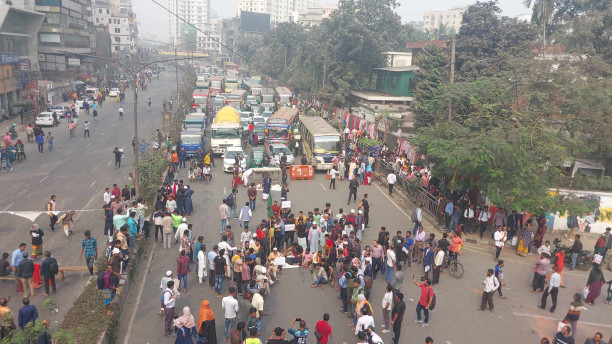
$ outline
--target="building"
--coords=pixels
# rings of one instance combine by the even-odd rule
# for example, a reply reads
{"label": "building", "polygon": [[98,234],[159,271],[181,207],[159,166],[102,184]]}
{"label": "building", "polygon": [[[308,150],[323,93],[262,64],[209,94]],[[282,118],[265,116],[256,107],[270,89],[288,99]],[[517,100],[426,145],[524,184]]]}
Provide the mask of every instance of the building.
{"label": "building", "polygon": [[230,57],[230,61],[237,57],[232,54],[236,49],[236,45],[239,41],[251,39],[258,37],[262,37],[264,33],[269,32],[271,25],[271,18],[270,14],[242,11],[239,17],[236,17],[222,20],[221,31],[221,40],[225,47],[221,48],[222,54]]}
{"label": "building", "polygon": [[[92,7],[93,20],[92,21],[97,31],[106,31],[110,34],[111,50],[113,54],[132,54],[136,51],[137,29],[135,14],[131,8],[131,1],[121,0],[93,0]],[[104,38],[104,35],[96,36],[97,37]]]}
{"label": "building", "polygon": [[387,57],[387,67],[397,67],[410,66],[412,63],[412,52],[386,52],[385,54]]}
{"label": "building", "polygon": [[462,22],[462,16],[466,9],[467,8],[455,8],[445,11],[437,11],[425,12],[423,18],[423,29],[431,31],[435,29],[439,29],[442,25],[448,29],[454,29],[455,32],[458,32]]}
{"label": "building", "polygon": [[35,11],[34,2],[26,0],[13,0],[11,4],[0,4],[0,108],[0,112],[7,116],[13,113],[12,106],[20,102],[30,91],[35,91],[35,75],[39,70],[37,44],[38,46],[38,31],[44,19],[44,15]]}
{"label": "building", "polygon": [[197,51],[203,51],[211,55],[219,54],[221,50],[220,40],[221,42],[221,30],[222,22],[220,18],[211,19],[207,29],[204,33],[197,31]]}
{"label": "building", "polygon": [[[180,17],[188,22],[197,28],[197,31],[206,31],[210,22],[211,4],[211,0],[169,0],[169,9]],[[174,44],[178,44],[191,43],[182,37],[182,33],[192,34],[181,25],[186,23],[171,13],[169,13],[169,32],[170,42]]]}
{"label": "building", "polygon": [[319,6],[308,7],[307,11],[299,13],[297,21],[299,23],[306,26],[315,26],[320,25],[323,19],[328,19],[331,15],[332,12],[338,9],[338,5],[321,5]]}
{"label": "building", "polygon": [[307,13],[309,8],[319,7],[319,0],[293,0],[289,1],[285,0],[238,0],[237,5],[237,14],[244,12],[248,12],[265,13],[270,15],[270,21],[274,24],[284,22],[294,22],[298,19],[299,13]]}
{"label": "building", "polygon": [[419,54],[424,47],[428,45],[433,45],[440,48],[447,48],[447,40],[433,40],[431,41],[412,41],[406,42],[406,49],[411,55],[411,60],[416,59]]}
{"label": "building", "polygon": [[38,36],[38,49],[40,69],[43,76],[48,75],[66,74],[74,78],[75,72],[91,73],[93,69],[91,57],[84,56],[92,53],[94,34],[93,16],[91,10],[91,0],[35,0],[35,9],[45,15],[45,19],[40,28]]}
{"label": "building", "polygon": [[119,52],[130,54],[135,53],[135,44],[134,33],[132,29],[132,19],[128,14],[122,13],[116,13],[111,16],[108,26],[108,30],[111,38],[111,51],[115,54]]}

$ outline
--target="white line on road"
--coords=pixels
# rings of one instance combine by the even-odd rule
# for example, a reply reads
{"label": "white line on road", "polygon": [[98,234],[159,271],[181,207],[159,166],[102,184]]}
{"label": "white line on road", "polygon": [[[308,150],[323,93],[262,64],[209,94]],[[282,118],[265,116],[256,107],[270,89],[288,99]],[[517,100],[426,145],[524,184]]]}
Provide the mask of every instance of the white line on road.
{"label": "white line on road", "polygon": [[87,148],[91,146],[92,144],[93,143],[88,143],[86,146]]}
{"label": "white line on road", "polygon": [[[540,315],[534,314],[530,314],[517,312],[513,312],[513,315],[518,316],[534,318],[538,318],[556,321],[560,319],[557,317],[542,316]],[[580,324],[583,325],[588,325],[597,327],[601,327],[612,328],[612,325],[581,321]]]}
{"label": "white line on road", "polygon": [[152,260],[155,250],[156,245],[153,245],[153,249],[151,251],[145,272],[145,274],[140,285],[140,289],[137,296],[135,304],[134,304],[128,327],[126,336],[123,344],[128,344],[129,342],[130,336],[137,311],[144,288],[144,285],[147,279],[152,262]]}
{"label": "white line on road", "polygon": [[101,136],[105,135],[105,132],[101,132],[103,133],[100,133],[100,137]]}
{"label": "white line on road", "polygon": [[3,211],[7,211],[13,204],[14,203],[9,204],[8,206],[3,209]]}
{"label": "white line on road", "polygon": [[226,189],[226,187],[224,187],[223,192],[224,190],[224,195],[226,195],[227,194]]}
{"label": "white line on road", "polygon": [[115,127],[116,125],[116,123],[114,123],[113,122],[112,127]]}
{"label": "white line on road", "polygon": [[92,188],[96,183],[96,181],[93,181],[90,186],[89,188]]}
{"label": "white line on road", "polygon": [[320,186],[324,189],[322,190],[326,191],[326,189],[320,182]]}
{"label": "white line on road", "polygon": [[373,184],[380,192],[396,206],[407,218],[410,218],[410,216],[397,204],[379,187],[375,184]]}
{"label": "white line on road", "polygon": [[108,162],[107,166],[110,166],[112,162],[112,160]]}
{"label": "white line on road", "polygon": [[48,176],[44,177],[44,178],[40,180],[40,184],[41,183],[49,177]]}

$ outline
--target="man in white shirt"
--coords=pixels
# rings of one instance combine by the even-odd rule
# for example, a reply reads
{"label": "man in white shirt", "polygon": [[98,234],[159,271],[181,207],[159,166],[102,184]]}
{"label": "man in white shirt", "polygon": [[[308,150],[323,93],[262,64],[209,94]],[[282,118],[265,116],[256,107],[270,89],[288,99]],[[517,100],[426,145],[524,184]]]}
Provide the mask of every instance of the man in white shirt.
{"label": "man in white shirt", "polygon": [[109,204],[111,201],[111,194],[109,188],[106,188],[104,194],[103,193],[104,204]]}
{"label": "man in white shirt", "polygon": [[546,253],[550,256],[552,256],[551,253],[550,241],[546,241],[539,249],[538,247],[538,255],[541,255],[542,253]]}
{"label": "man in white shirt", "polygon": [[171,337],[174,336],[170,334],[170,331],[173,320],[175,303],[177,296],[174,292],[174,281],[171,280],[167,282],[167,287],[163,293],[163,298],[165,321],[165,337]]}
{"label": "man in white shirt", "polygon": [[[175,234],[175,239],[179,240],[183,237],[185,229],[186,230],[188,230],[188,224],[186,223],[187,219],[183,217],[182,221],[183,222],[179,225]],[[180,247],[179,250],[180,252]]]}
{"label": "man in white shirt", "polygon": [[252,234],[249,230],[248,226],[244,226],[244,230],[240,235],[240,245],[244,247],[246,242],[250,242],[251,238],[252,238]]}
{"label": "man in white shirt", "polygon": [[264,314],[264,300],[262,294],[265,292],[264,289],[260,289],[259,292],[255,293],[252,298],[252,302],[251,300],[252,305],[256,310],[256,314],[257,318],[256,320],[258,335],[261,335],[262,329],[262,325],[261,321],[262,317]]}
{"label": "man in white shirt", "polygon": [[414,222],[414,227],[412,231],[412,236],[416,235],[416,233],[419,227],[421,226],[422,222],[422,209],[423,205],[421,204],[420,204],[415,211],[416,218],[416,222]]}
{"label": "man in white shirt", "polygon": [[424,241],[426,237],[426,233],[424,231],[422,226],[419,226],[417,233],[414,235],[415,245],[414,250],[412,250],[416,253],[419,263],[422,264],[423,262],[423,251],[420,250],[424,247]]}
{"label": "man in white shirt", "polygon": [[465,220],[464,231],[464,232],[468,233],[472,233],[473,227],[472,229],[475,214],[474,207],[475,206],[471,205],[467,208],[466,208],[463,215]]}
{"label": "man in white shirt", "polygon": [[329,172],[330,181],[329,188],[330,189],[336,189],[335,184],[336,178],[339,172],[338,171],[335,166],[332,166],[332,167]]}
{"label": "man in white shirt", "polygon": [[552,270],[552,274],[550,275],[548,288],[546,288],[542,296],[541,301],[541,305],[538,307],[545,310],[548,296],[550,294],[552,302],[552,306],[550,309],[551,314],[556,310],[557,303],[558,287],[559,289],[561,281],[561,276],[558,272],[558,267],[555,265],[553,265]]}
{"label": "man in white shirt", "polygon": [[372,326],[374,329],[375,325],[374,318],[370,315],[370,311],[369,307],[366,306],[360,310],[362,314],[363,315],[359,318],[355,327],[355,333],[356,337],[357,335],[360,331],[365,331]]}
{"label": "man in white shirt", "polygon": [[385,280],[387,284],[391,283],[392,278],[394,271],[394,270],[396,263],[396,255],[394,250],[394,246],[392,243],[390,247],[387,251],[386,269],[385,272]]}
{"label": "man in white shirt", "polygon": [[488,223],[490,216],[490,214],[488,210],[488,207],[484,206],[486,207],[482,207],[479,216],[478,215],[478,220],[480,228],[479,230],[480,234],[480,239],[483,239],[483,235],[487,228]]}
{"label": "man in white shirt", "polygon": [[439,283],[439,277],[443,267],[444,258],[445,254],[444,252],[439,245],[436,248],[436,253],[434,259],[432,285],[435,285]]}
{"label": "man in white shirt", "polygon": [[393,171],[388,174],[387,179],[389,191],[389,195],[392,195],[393,187],[397,179],[397,177]]}
{"label": "man in white shirt", "polygon": [[382,333],[390,333],[390,317],[391,311],[393,307],[393,298],[392,287],[388,284],[386,288],[386,292],[382,300],[383,319],[384,323],[382,326],[383,328]]}
{"label": "man in white shirt", "polygon": [[499,288],[499,281],[495,278],[493,269],[488,269],[486,278],[483,282],[484,288],[482,297],[480,310],[485,310],[488,302],[490,312],[492,312],[494,308],[493,299],[493,295],[495,291]]}
{"label": "man in white shirt", "polygon": [[230,332],[235,328],[236,324],[236,317],[239,310],[239,305],[238,301],[234,298],[235,288],[231,286],[228,291],[228,295],[222,299],[222,307],[224,310],[225,321],[224,326],[224,341],[228,341]]}
{"label": "man in white shirt", "polygon": [[240,213],[239,220],[243,222],[243,227],[248,227],[250,221],[252,217],[252,212],[249,205],[249,202],[246,202],[245,206],[241,209]]}
{"label": "man in white shirt", "polygon": [[496,247],[496,252],[495,261],[498,261],[502,248],[503,250],[505,239],[506,241],[506,233],[501,226],[497,225],[497,230],[494,234],[495,245]]}

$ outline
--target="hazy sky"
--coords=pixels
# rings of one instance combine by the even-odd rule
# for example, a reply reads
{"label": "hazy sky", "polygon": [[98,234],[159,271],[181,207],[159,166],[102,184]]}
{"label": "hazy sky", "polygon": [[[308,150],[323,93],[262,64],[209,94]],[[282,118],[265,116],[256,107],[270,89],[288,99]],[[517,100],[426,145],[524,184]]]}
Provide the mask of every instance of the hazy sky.
{"label": "hazy sky", "polygon": [[[166,11],[150,0],[132,0],[134,9],[137,14],[140,24],[140,33],[141,37],[152,38],[165,41],[168,41],[168,15]],[[397,10],[403,21],[422,21],[422,16],[425,11],[439,10],[445,10],[454,7],[462,7],[475,3],[477,0],[435,0],[431,2],[425,1],[420,1],[398,0],[400,6]],[[235,16],[236,11],[236,0],[211,0],[213,13],[216,12],[218,16],[223,18]],[[530,12],[522,5],[522,1],[516,0],[499,0],[500,6],[504,15],[510,16],[514,16]],[[321,0],[322,4],[337,3],[333,0]],[[167,0],[161,0],[160,3],[167,4]]]}

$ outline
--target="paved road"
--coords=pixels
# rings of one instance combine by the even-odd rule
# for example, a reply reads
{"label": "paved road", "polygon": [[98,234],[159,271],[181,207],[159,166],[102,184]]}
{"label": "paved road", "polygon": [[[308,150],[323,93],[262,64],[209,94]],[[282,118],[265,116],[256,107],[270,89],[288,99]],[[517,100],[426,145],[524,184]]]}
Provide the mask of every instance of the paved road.
{"label": "paved road", "polygon": [[[493,248],[467,244],[460,259],[466,268],[463,278],[456,280],[445,274],[436,288],[437,306],[431,315],[430,326],[423,328],[412,323],[420,289],[411,283],[412,275],[420,276],[422,270],[417,266],[406,272],[403,288],[408,306],[403,326],[402,343],[424,343],[425,336],[432,336],[436,343],[507,343],[514,342],[535,343],[543,336],[554,337],[558,320],[564,316],[573,293],[581,290],[587,278],[587,272],[566,272],[565,281],[567,288],[560,291],[557,311],[553,314],[536,308],[539,297],[529,292],[535,256],[520,258],[510,251],[504,251],[506,286],[504,290],[508,298],[502,301],[496,296],[494,313],[478,311],[483,283],[487,268],[494,268]],[[268,338],[275,326],[286,328],[293,317],[303,317],[314,332],[314,325],[326,311],[331,315],[331,325],[333,329],[333,343],[356,343],[356,338],[348,326],[350,320],[339,312],[340,303],[334,290],[328,287],[315,289],[310,288],[311,280],[307,273],[303,281],[298,268],[283,271],[280,283],[273,286],[271,295],[266,298],[265,310],[270,314],[263,321],[263,337]],[[129,323],[130,316],[123,316],[119,343],[163,343],[171,342],[163,337],[163,319],[159,316],[160,280],[166,270],[176,270],[177,247],[164,252],[158,244],[139,300],[136,292],[130,298],[128,309],[135,309],[134,323]],[[199,183],[191,187],[196,191],[193,199],[195,211],[189,222],[194,224],[195,236],[204,235],[208,250],[219,241],[220,224],[217,207],[230,189],[230,176],[219,171],[218,166],[214,173],[214,183],[206,185]],[[358,195],[368,192],[373,203],[371,210],[371,228],[364,233],[364,246],[376,237],[380,226],[384,225],[392,233],[412,227],[409,216],[413,209],[396,205],[397,198],[389,198],[383,188],[375,186],[361,186]],[[327,190],[326,176],[318,174],[313,181],[294,181],[290,183],[289,198],[292,202],[294,212],[300,210],[307,211],[331,201],[333,210],[355,208],[356,204],[346,205],[347,182],[338,182],[337,191]],[[197,276],[193,272],[189,278],[189,292],[178,300],[176,309],[180,311],[185,306],[189,306],[197,320],[200,302],[204,299],[210,300],[216,317],[218,339],[223,340],[223,310],[211,287],[197,285]],[[603,304],[601,296],[598,304],[582,314],[577,341],[583,343],[586,336],[598,330],[609,336],[612,326],[612,307]],[[381,302],[385,284],[381,277],[375,283],[371,298],[378,330],[382,321]],[[258,205],[253,217],[253,224],[266,215],[259,194]],[[246,201],[245,189],[240,188],[238,205]],[[231,223],[236,235],[241,230],[234,219]],[[390,333],[382,336],[384,342],[391,342]],[[310,335],[309,343],[315,343],[314,333]],[[275,199],[280,197],[279,192],[272,192]],[[606,276],[612,277],[612,273],[605,271]],[[143,264],[148,263],[148,253]]]}
{"label": "paved road", "polygon": [[[133,93],[128,89],[124,105],[124,120],[118,120],[119,103],[109,98],[99,112],[99,121],[90,125],[91,138],[83,138],[83,124],[86,120],[93,122],[92,116],[82,114],[78,121],[75,137],[70,138],[65,119],[59,127],[45,128],[46,133],[51,131],[55,138],[54,152],[49,152],[45,146],[43,154],[39,153],[35,144],[26,144],[27,161],[19,163],[15,162],[13,171],[0,174],[3,195],[0,199],[0,211],[43,211],[51,194],[56,194],[58,210],[81,209],[93,209],[97,211],[77,213],[75,217],[74,235],[68,239],[59,225],[55,233],[50,232],[48,215],[42,214],[35,220],[45,232],[43,249],[48,250],[58,259],[60,266],[85,265],[78,260],[84,230],[89,228],[98,240],[98,247],[102,256],[107,243],[103,234],[102,206],[104,188],[116,183],[120,185],[128,184],[128,173],[133,172],[132,162],[134,157],[131,145],[133,134]],[[148,90],[139,92],[139,137],[148,138],[156,129],[161,127],[161,104],[164,98],[168,99],[170,90],[163,86],[174,80],[174,73],[166,72],[161,79],[152,81]],[[27,251],[31,252],[29,232],[31,221],[14,215],[0,213],[1,252],[12,252],[20,242],[28,243]],[[58,284],[58,293],[52,296],[60,306],[60,314],[52,316],[52,321],[60,321],[70,305],[71,301],[84,285],[88,272],[67,274],[66,280]],[[2,281],[0,285],[2,296],[12,296],[15,301],[11,302],[12,310],[18,309],[21,303],[12,282]],[[112,152],[115,146],[126,147],[121,169],[115,169]],[[32,300],[39,308],[42,304],[43,297],[38,295]],[[153,100],[152,109],[148,112],[146,100],[149,96]],[[39,289],[37,293],[42,294],[45,289]]]}

